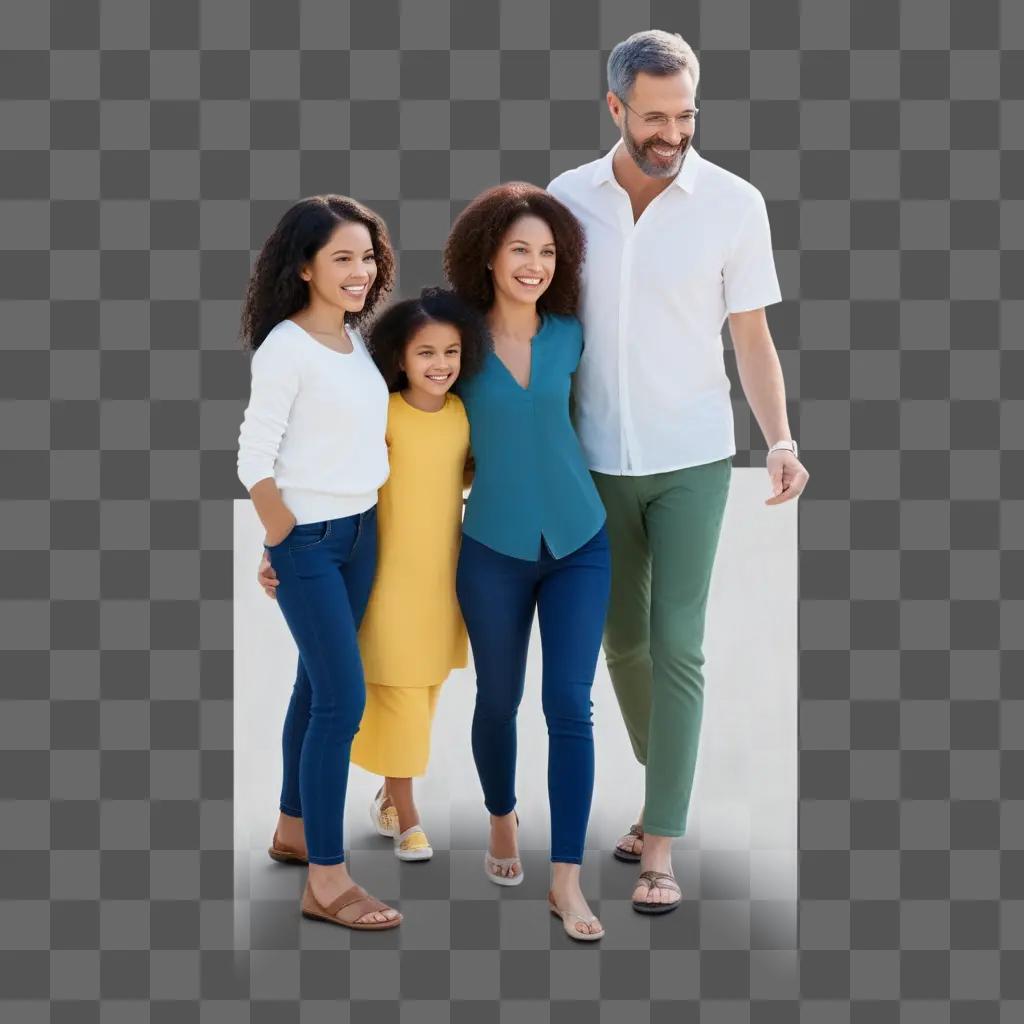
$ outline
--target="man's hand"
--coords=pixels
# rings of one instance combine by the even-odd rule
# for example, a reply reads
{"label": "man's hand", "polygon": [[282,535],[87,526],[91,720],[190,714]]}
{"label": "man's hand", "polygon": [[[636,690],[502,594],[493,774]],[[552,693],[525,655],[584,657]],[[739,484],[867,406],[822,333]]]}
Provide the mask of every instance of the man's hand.
{"label": "man's hand", "polygon": [[768,455],[766,465],[772,488],[772,496],[765,500],[765,505],[777,505],[798,497],[804,489],[809,479],[809,474],[798,458],[788,451],[781,449]]}
{"label": "man's hand", "polygon": [[265,551],[259,565],[257,578],[259,584],[269,598],[276,599],[276,589],[279,584],[279,581],[273,568]]}

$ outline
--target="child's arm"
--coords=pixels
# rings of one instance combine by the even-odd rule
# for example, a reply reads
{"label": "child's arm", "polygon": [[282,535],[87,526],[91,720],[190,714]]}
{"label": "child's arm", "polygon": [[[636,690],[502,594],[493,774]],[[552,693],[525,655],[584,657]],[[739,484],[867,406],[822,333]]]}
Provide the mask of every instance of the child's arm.
{"label": "child's arm", "polygon": [[471,488],[475,473],[475,463],[471,451],[467,456],[464,467],[463,478],[463,491],[464,493]]}

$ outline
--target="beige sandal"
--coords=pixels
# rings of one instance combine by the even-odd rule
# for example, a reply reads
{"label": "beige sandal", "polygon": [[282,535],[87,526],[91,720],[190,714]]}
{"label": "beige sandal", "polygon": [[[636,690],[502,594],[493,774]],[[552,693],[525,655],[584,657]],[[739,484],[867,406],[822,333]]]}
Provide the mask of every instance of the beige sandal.
{"label": "beige sandal", "polygon": [[561,910],[554,901],[553,894],[549,890],[548,897],[549,908],[553,914],[562,920],[564,931],[569,937],[578,941],[596,941],[604,936],[605,930],[602,925],[600,932],[579,932],[575,926],[575,922],[581,922],[589,926],[595,923],[599,923],[599,919],[593,915],[588,918],[570,911]]}
{"label": "beige sandal", "polygon": [[281,863],[307,865],[308,860],[305,854],[299,849],[285,846],[279,843],[277,831],[275,830],[271,845],[268,849],[268,853],[272,860]]}
{"label": "beige sandal", "polygon": [[[307,918],[325,921],[355,930],[384,930],[396,927],[403,921],[400,911],[394,919],[381,922],[359,922],[359,918],[373,912],[381,912],[394,909],[369,895],[361,886],[354,884],[346,890],[326,908],[317,901],[307,880],[301,903],[302,915]],[[341,911],[349,911],[345,916],[341,916]]]}
{"label": "beige sandal", "polygon": [[[495,884],[503,886],[515,886],[521,884],[524,878],[520,857],[500,858],[495,858],[487,851],[485,855],[485,870],[489,879]],[[505,869],[515,865],[519,865],[519,872],[514,875],[508,875],[503,873]],[[495,868],[502,868],[502,873],[495,872]]]}
{"label": "beige sandal", "polygon": [[[505,886],[516,886],[522,883],[525,877],[520,856],[504,858],[497,858],[493,856],[488,848],[484,856],[485,871],[489,880],[498,885]],[[506,875],[503,870],[517,865],[519,869],[518,873],[514,875]],[[518,833],[519,820],[518,813],[514,811]],[[502,872],[496,872],[494,868],[501,868]]]}
{"label": "beige sandal", "polygon": [[632,900],[633,909],[641,913],[650,914],[664,914],[677,908],[681,902],[681,890],[673,875],[661,872],[650,870],[641,873],[637,881],[637,885],[646,884],[648,896],[652,888],[669,889],[679,893],[680,899],[667,903],[638,900]]}

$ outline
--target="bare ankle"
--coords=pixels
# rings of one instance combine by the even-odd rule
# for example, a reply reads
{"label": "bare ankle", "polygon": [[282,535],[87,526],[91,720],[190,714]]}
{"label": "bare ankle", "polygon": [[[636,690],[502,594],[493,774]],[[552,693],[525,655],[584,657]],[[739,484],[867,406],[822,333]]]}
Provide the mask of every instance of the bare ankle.
{"label": "bare ankle", "polygon": [[341,887],[347,888],[352,882],[346,863],[330,865],[309,864],[309,881],[315,890],[329,890]]}
{"label": "bare ankle", "polygon": [[581,867],[577,864],[561,861],[554,861],[551,865],[552,888],[580,887],[580,877]]}
{"label": "bare ankle", "polygon": [[412,779],[408,778],[386,779],[386,789],[390,806],[394,808],[398,816],[399,822],[399,830],[403,831],[420,823],[420,819],[413,795]]}
{"label": "bare ankle", "polygon": [[301,817],[294,816],[280,810],[277,825],[277,830],[280,835],[302,838],[304,834],[304,823]]}

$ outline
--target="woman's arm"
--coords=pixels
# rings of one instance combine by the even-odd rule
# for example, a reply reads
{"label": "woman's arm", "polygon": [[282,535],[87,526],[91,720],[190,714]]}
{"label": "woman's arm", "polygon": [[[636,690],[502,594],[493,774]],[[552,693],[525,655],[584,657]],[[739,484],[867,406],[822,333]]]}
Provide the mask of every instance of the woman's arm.
{"label": "woman's arm", "polygon": [[295,517],[285,504],[275,481],[271,476],[256,483],[250,490],[250,495],[258,515],[266,531],[265,543],[270,546],[280,543],[291,531],[296,522]]}
{"label": "woman's arm", "polygon": [[298,374],[292,356],[271,338],[253,356],[250,400],[239,432],[238,477],[249,492],[258,515],[266,531],[266,544],[272,545],[280,542],[290,531],[296,520],[283,501],[274,476],[277,455],[286,430],[299,385]]}

